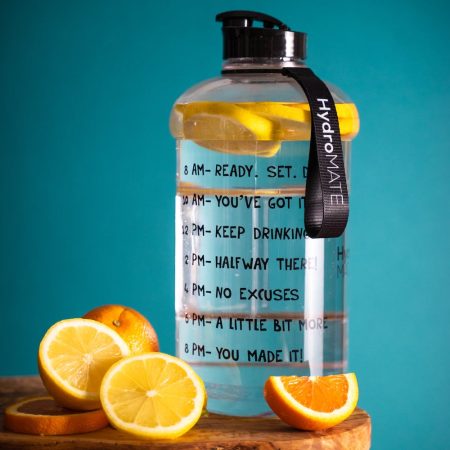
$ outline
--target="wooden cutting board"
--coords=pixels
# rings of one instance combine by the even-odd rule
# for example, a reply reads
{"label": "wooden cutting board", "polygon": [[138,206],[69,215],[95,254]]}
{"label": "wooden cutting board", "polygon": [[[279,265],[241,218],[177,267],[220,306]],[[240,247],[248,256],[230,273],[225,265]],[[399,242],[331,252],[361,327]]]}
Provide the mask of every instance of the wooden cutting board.
{"label": "wooden cutting board", "polygon": [[67,436],[34,436],[9,432],[3,428],[3,412],[5,405],[20,397],[45,393],[39,377],[0,377],[0,449],[5,450],[21,449],[34,450],[49,449],[64,450],[68,449],[83,450],[105,450],[170,449],[183,450],[187,449],[202,450],[285,450],[318,449],[364,450],[370,448],[371,424],[370,418],[364,410],[357,409],[350,418],[339,425],[323,432],[302,432],[289,427],[275,417],[261,418],[241,418],[222,416],[211,414],[207,417],[203,417],[195,427],[183,436],[174,440],[141,440],[109,427],[96,432]]}

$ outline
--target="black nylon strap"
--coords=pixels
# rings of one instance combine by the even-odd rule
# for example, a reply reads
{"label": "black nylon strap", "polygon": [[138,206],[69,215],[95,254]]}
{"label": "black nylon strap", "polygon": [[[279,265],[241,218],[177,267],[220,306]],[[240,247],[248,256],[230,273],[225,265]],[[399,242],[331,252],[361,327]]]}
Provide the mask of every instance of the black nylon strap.
{"label": "black nylon strap", "polygon": [[325,83],[321,80],[308,68],[284,68],[281,73],[294,79],[300,84],[306,95],[311,109],[311,135],[305,198],[305,226],[308,236],[312,238],[318,238],[339,237],[344,231],[348,220],[349,210],[349,201],[344,163],[343,153],[337,114],[334,102],[331,94]]}

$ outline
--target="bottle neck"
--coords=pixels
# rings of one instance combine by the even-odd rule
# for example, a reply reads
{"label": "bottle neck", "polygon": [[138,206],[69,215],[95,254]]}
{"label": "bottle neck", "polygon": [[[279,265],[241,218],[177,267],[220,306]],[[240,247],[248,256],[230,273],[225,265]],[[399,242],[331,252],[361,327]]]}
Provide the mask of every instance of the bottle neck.
{"label": "bottle neck", "polygon": [[222,68],[223,71],[238,71],[255,70],[259,69],[266,70],[272,70],[281,69],[285,67],[306,67],[304,60],[289,58],[262,58],[245,57],[241,58],[230,58],[223,61]]}

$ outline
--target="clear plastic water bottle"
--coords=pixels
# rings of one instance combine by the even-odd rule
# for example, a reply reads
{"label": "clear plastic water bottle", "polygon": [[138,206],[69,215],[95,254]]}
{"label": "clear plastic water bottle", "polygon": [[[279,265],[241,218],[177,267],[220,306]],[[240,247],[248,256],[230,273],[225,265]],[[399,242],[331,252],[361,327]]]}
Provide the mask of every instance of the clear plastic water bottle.
{"label": "clear plastic water bottle", "polygon": [[[347,363],[347,316],[345,304],[347,246],[344,233],[338,237],[314,239],[308,236],[304,222],[305,194],[311,139],[311,108],[307,97],[297,81],[283,73],[283,68],[305,68],[305,34],[291,31],[275,18],[250,11],[233,11],[217,15],[217,20],[223,22],[224,44],[223,76],[208,80],[191,88],[176,101],[171,114],[171,132],[177,140],[176,250],[176,330],[177,354],[192,365],[204,381],[208,392],[208,410],[217,413],[242,416],[262,415],[270,411],[263,398],[263,383],[271,375],[321,375],[345,372]],[[358,133],[359,123],[356,107],[340,90],[328,84],[336,109],[348,182],[351,139]]]}

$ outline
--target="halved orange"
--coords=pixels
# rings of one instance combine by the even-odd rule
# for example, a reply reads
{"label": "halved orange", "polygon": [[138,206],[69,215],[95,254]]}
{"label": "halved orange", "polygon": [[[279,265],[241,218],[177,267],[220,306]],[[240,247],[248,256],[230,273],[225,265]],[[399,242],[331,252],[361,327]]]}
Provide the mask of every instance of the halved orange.
{"label": "halved orange", "polygon": [[114,330],[103,324],[93,320],[77,318],[65,320],[56,323],[47,331],[40,344],[38,358],[39,371],[43,382],[48,391],[61,406],[72,409],[88,410],[100,408],[100,386],[103,376],[112,364],[130,353],[130,349],[123,339]]}
{"label": "halved orange", "polygon": [[180,359],[166,354],[157,352],[127,357],[114,364],[105,375],[101,387],[100,393],[102,406],[112,425],[119,429],[144,438],[174,438],[183,434],[193,427],[200,417],[205,403],[206,393],[203,382],[190,366]]}
{"label": "halved orange", "polygon": [[4,413],[4,424],[5,428],[13,432],[39,435],[62,435],[83,433],[95,431],[105,427],[109,424],[106,414],[101,410],[85,411],[81,412],[67,409],[57,405],[53,398],[49,396],[36,396],[23,399],[7,407]]}
{"label": "halved orange", "polygon": [[264,389],[264,396],[271,409],[286,423],[296,428],[304,430],[319,430],[328,428],[336,425],[350,416],[356,407],[358,399],[358,386],[356,377],[354,373],[336,375],[303,377],[291,376],[271,376],[266,382]]}

